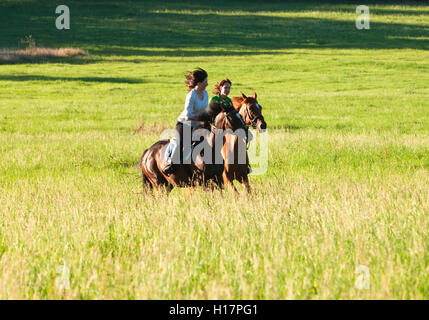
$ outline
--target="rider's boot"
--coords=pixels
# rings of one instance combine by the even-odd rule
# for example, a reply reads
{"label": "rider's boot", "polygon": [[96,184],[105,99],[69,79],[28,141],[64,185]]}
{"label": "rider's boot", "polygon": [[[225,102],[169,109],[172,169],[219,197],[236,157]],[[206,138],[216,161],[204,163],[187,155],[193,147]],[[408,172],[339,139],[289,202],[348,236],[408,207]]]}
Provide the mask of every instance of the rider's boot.
{"label": "rider's boot", "polygon": [[166,175],[169,175],[174,172],[174,165],[171,163],[169,163],[163,168],[162,173]]}

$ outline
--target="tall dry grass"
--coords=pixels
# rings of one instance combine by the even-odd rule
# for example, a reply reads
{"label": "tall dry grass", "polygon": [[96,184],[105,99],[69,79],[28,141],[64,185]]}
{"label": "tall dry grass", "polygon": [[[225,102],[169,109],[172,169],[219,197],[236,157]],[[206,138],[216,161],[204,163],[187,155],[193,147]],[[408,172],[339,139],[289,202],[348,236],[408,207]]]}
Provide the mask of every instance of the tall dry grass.
{"label": "tall dry grass", "polygon": [[29,47],[25,49],[0,49],[0,64],[10,64],[23,62],[40,61],[47,60],[53,58],[68,58],[76,56],[81,56],[88,55],[87,51],[77,48],[61,48],[53,49],[55,48],[33,47]]}

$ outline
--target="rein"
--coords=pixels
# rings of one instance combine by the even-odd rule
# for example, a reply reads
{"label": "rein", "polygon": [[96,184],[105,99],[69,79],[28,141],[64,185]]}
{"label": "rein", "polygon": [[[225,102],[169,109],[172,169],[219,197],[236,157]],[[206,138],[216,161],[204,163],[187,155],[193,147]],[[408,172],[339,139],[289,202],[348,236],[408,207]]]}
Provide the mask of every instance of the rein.
{"label": "rein", "polygon": [[255,127],[257,123],[257,121],[260,117],[260,115],[257,116],[252,119],[252,118],[248,109],[249,108],[247,104],[245,104],[244,103],[245,109],[247,116],[251,122],[252,127]]}
{"label": "rein", "polygon": [[[255,129],[258,119],[262,118],[261,117],[261,115],[256,116],[253,118],[252,118],[248,109],[248,104],[244,103],[246,114],[250,121],[253,128],[254,127]],[[246,148],[248,150],[250,146],[250,142],[249,139],[247,139]]]}

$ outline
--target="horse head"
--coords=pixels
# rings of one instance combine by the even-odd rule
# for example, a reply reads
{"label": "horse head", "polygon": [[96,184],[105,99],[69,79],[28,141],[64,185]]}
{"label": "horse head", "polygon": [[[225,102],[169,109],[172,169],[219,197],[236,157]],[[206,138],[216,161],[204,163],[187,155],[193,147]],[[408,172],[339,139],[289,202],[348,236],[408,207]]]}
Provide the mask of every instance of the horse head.
{"label": "horse head", "polygon": [[231,107],[230,109],[224,110],[217,115],[214,121],[213,126],[217,129],[226,130],[230,130],[235,135],[240,135],[244,133],[247,140],[248,134],[248,128],[240,115],[235,109]]}
{"label": "horse head", "polygon": [[257,100],[257,95],[255,91],[253,96],[249,97],[242,93],[241,97],[233,97],[233,101],[234,107],[240,114],[244,121],[247,126],[251,126],[255,129],[262,133],[267,127],[266,123],[262,114],[262,107]]}

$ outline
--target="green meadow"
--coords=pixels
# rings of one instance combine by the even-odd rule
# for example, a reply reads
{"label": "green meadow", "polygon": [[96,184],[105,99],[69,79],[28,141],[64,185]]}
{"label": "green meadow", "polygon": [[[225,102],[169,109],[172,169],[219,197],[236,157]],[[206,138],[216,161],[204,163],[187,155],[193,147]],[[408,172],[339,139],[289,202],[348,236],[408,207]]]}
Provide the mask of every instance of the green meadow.
{"label": "green meadow", "polygon": [[[69,1],[71,30],[56,30],[55,1],[8,0],[0,2],[0,49],[22,48],[21,40],[32,34],[37,46],[53,48],[72,47],[88,51],[90,55],[0,64],[0,299],[429,299],[429,2],[366,2],[370,9],[370,30],[356,30],[356,6],[353,2],[167,1],[156,4],[142,1]],[[251,194],[238,185],[238,192],[192,188],[153,192],[143,188],[138,164],[142,152],[159,139],[163,130],[173,128],[185,102],[184,74],[196,67],[202,67],[209,73],[209,96],[215,83],[228,76],[232,81],[231,96],[256,92],[268,127],[269,143],[268,171],[263,175],[250,175]],[[359,286],[362,266],[368,270],[366,287]]]}

